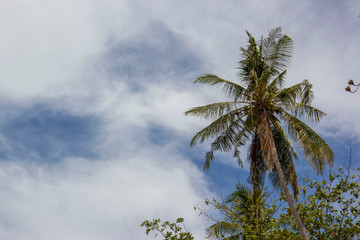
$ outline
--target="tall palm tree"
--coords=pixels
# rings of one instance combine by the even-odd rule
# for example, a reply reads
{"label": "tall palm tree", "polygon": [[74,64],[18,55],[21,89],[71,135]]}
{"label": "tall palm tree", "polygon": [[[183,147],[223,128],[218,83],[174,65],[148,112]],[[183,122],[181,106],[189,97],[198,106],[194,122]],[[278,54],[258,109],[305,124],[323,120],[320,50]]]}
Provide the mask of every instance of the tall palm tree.
{"label": "tall palm tree", "polygon": [[[229,208],[224,205],[220,205],[223,207],[222,211],[226,216],[226,220],[217,222],[205,230],[207,231],[208,238],[213,238],[225,240],[247,239],[245,235],[249,230],[248,226],[252,224],[251,233],[258,236],[264,234],[267,230],[259,224],[264,217],[263,214],[267,206],[265,200],[267,195],[265,191],[261,190],[252,191],[242,184],[236,184],[236,190],[226,199],[225,204],[230,204]],[[254,196],[256,196],[256,201],[254,201]]]}
{"label": "tall palm tree", "polygon": [[195,83],[223,86],[223,92],[231,100],[193,108],[184,114],[191,115],[207,119],[214,119],[212,123],[197,133],[190,142],[191,146],[195,145],[198,141],[203,142],[207,139],[214,139],[211,145],[211,149],[206,155],[206,160],[204,166],[205,171],[210,167],[210,163],[214,158],[214,151],[234,151],[234,156],[239,157],[238,147],[251,140],[248,157],[250,165],[250,176],[253,186],[257,188],[263,184],[265,171],[269,171],[272,183],[281,187],[303,238],[308,239],[305,228],[295,207],[294,202],[287,186],[290,182],[296,195],[297,179],[293,159],[297,159],[297,154],[290,140],[288,134],[303,152],[305,159],[315,170],[318,174],[322,174],[325,165],[333,163],[334,156],[333,152],[327,144],[316,132],[303,122],[304,119],[317,123],[325,113],[310,105],[313,98],[312,86],[307,80],[290,87],[283,87],[285,79],[286,69],[291,57],[293,42],[291,38],[281,34],[281,28],[275,28],[270,31],[268,37],[263,38],[258,42],[247,32],[249,39],[247,48],[241,48],[242,59],[239,63],[239,69],[238,76],[243,86],[210,74],[199,77]]}

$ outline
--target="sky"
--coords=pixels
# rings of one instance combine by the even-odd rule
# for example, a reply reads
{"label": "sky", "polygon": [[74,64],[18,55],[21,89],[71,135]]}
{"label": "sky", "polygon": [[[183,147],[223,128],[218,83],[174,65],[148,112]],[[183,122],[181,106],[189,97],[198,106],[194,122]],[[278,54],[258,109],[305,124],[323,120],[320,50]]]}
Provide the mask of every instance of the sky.
{"label": "sky", "polygon": [[[215,74],[235,82],[240,47],[246,46],[246,29],[257,39],[279,25],[283,32],[294,40],[294,54],[287,75],[286,86],[292,85],[307,79],[312,83],[315,96],[314,105],[328,114],[320,123],[312,126],[332,147],[336,155],[335,166],[339,166],[349,158],[349,140],[352,139],[354,161],[360,156],[359,93],[351,94],[344,91],[349,79],[360,82],[359,62],[360,50],[360,2],[355,0],[297,1],[274,0],[270,1],[216,0],[181,1],[113,0],[104,1],[82,0],[75,1],[3,0],[0,4],[0,171],[0,239],[39,240],[51,239],[102,240],[128,239],[137,240],[150,239],[139,226],[143,220],[157,218],[172,221],[179,217],[184,217],[187,228],[199,239],[203,239],[209,222],[192,208],[204,202],[205,198],[223,197],[234,189],[234,182],[246,182],[249,172],[247,168],[239,168],[230,154],[218,154],[209,172],[203,173],[202,166],[209,144],[189,148],[190,138],[209,122],[185,116],[184,112],[190,108],[223,99],[220,89],[192,84],[195,79],[205,73]],[[313,171],[301,158],[297,164],[300,176]],[[246,157],[246,148],[242,148],[242,155]]]}

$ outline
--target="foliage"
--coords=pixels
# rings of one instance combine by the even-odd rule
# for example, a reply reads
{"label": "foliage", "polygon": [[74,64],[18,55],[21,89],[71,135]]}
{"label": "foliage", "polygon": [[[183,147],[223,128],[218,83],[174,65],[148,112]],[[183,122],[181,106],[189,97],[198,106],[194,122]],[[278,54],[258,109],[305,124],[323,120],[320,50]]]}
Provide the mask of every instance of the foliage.
{"label": "foliage", "polygon": [[193,235],[189,232],[185,231],[183,231],[183,227],[185,228],[184,224],[182,228],[179,224],[183,224],[184,220],[183,218],[178,218],[175,223],[171,223],[167,221],[163,222],[162,223],[160,219],[155,219],[152,221],[146,220],[142,222],[141,227],[146,227],[146,233],[148,236],[151,231],[156,231],[155,238],[160,232],[160,234],[163,238],[163,240],[192,240],[194,239]]}
{"label": "foliage", "polygon": [[224,216],[224,220],[217,220],[205,212],[202,208],[198,207],[197,208],[201,215],[205,215],[210,219],[217,222],[206,229],[207,237],[211,239],[247,239],[253,237],[262,239],[270,228],[273,213],[275,213],[275,209],[269,207],[269,205],[265,203],[267,195],[265,191],[256,194],[251,190],[250,190],[243,185],[238,184],[235,191],[232,193],[224,203],[219,202],[215,199],[210,201],[206,199],[205,204],[213,206],[217,210],[221,212]]}
{"label": "foliage", "polygon": [[[323,181],[313,181],[308,178],[302,178],[301,199],[297,202],[296,207],[302,219],[311,240],[343,240],[360,239],[360,167],[354,174],[350,170],[350,165],[346,168],[341,168],[329,174]],[[271,203],[266,203],[268,195],[263,191],[255,195],[252,191],[242,185],[237,185],[235,191],[224,202],[220,202],[214,199],[205,201],[205,204],[211,206],[223,215],[223,219],[217,219],[198,206],[194,208],[202,215],[205,215],[208,219],[214,222],[206,231],[209,239],[234,240],[240,239],[245,240],[300,240],[301,236],[288,207],[281,207],[284,202],[284,196],[282,196]],[[140,225],[147,228],[146,232],[147,236],[153,230],[158,232],[162,235],[164,240],[190,240],[194,239],[191,233],[182,230],[182,227],[178,225],[183,223],[183,219],[179,218],[176,223],[162,222],[158,219],[151,221],[145,221]],[[254,196],[259,198],[254,202]]]}
{"label": "foliage", "polygon": [[[301,188],[303,200],[296,205],[297,209],[307,229],[311,239],[338,239],[347,240],[354,239],[360,235],[360,179],[359,174],[351,174],[349,168],[345,172],[343,168],[339,168],[338,170],[330,174],[326,180],[320,181],[312,181],[309,179],[303,179],[305,186]],[[288,227],[286,231],[297,233],[297,228],[291,220],[292,218],[290,212],[286,210],[281,215],[279,219],[282,223],[289,223]],[[360,171],[359,167],[358,172]]]}
{"label": "foliage", "polygon": [[[345,171],[340,167],[338,170],[328,175],[327,178],[321,181],[313,181],[308,178],[303,178],[302,181],[305,185],[301,187],[301,199],[296,205],[310,238],[314,240],[340,239],[342,240],[359,239],[360,235],[360,178],[359,174],[360,168],[356,174],[351,174],[350,170]],[[230,205],[227,202],[221,203],[214,200],[207,202],[224,215],[224,219],[220,220],[214,219],[201,209],[199,209],[201,214],[204,214],[217,223],[208,228],[209,237],[213,239],[235,239],[260,240],[275,239],[282,240],[289,239],[294,240],[301,239],[299,232],[289,208],[285,207],[279,210],[279,206],[283,205],[284,195],[270,204],[262,204],[260,214],[255,213],[260,208],[249,201],[247,205],[237,203]],[[215,231],[209,232],[216,224],[219,226]],[[239,215],[239,208],[243,211]]]}

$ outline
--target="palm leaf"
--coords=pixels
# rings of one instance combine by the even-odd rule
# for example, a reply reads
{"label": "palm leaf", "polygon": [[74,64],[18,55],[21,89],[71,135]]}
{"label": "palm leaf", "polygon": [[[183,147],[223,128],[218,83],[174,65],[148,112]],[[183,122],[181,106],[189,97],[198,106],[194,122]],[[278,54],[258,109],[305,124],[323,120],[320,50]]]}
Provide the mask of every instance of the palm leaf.
{"label": "palm leaf", "polygon": [[212,119],[223,115],[226,113],[236,109],[238,103],[245,103],[243,102],[218,102],[220,103],[215,103],[197,107],[191,109],[185,112],[185,115],[189,115],[198,117],[206,119]]}
{"label": "palm leaf", "polygon": [[197,80],[193,83],[200,83],[212,85],[223,85],[223,91],[225,95],[235,100],[238,100],[243,99],[246,97],[242,94],[245,92],[245,88],[237,84],[227,80],[221,78],[215,75],[207,74],[197,78]]}
{"label": "palm leaf", "polygon": [[298,117],[305,118],[310,121],[313,122],[319,122],[322,117],[326,115],[324,112],[312,106],[301,103],[295,103],[295,108],[293,112],[295,117]]}
{"label": "palm leaf", "polygon": [[215,138],[219,136],[225,131],[228,129],[228,126],[242,118],[243,112],[243,108],[239,108],[241,109],[236,109],[225,114],[221,116],[206,127],[204,128],[195,135],[192,139],[190,143],[190,147],[191,146],[197,145],[196,144],[199,139],[202,144],[206,139],[211,138]]}
{"label": "palm leaf", "polygon": [[282,87],[284,83],[284,79],[286,74],[286,70],[284,70],[284,71],[275,77],[268,87],[269,92],[271,93],[278,89],[278,87]]}
{"label": "palm leaf", "polygon": [[239,139],[243,139],[247,137],[246,132],[242,131],[244,130],[243,125],[243,120],[239,118],[236,122],[232,122],[227,128],[227,129],[222,132],[222,134],[215,138],[211,145],[211,149],[208,153],[207,151],[205,162],[203,167],[203,171],[207,171],[210,167],[210,163],[214,160],[214,152],[219,150],[222,151],[226,152],[232,150],[233,147],[234,149],[234,157],[239,159],[238,160],[238,164],[242,167],[242,162],[237,152],[237,147],[240,145],[244,145],[243,141],[239,141]]}
{"label": "palm leaf", "polygon": [[290,87],[282,89],[276,92],[272,97],[273,101],[279,104],[288,110],[292,110],[294,108],[294,104],[299,96],[300,96],[302,91],[303,83],[299,83]]}
{"label": "palm leaf", "polygon": [[247,86],[247,90],[248,92],[252,92],[252,91],[256,85],[256,80],[252,74],[251,76],[251,71],[253,71],[257,74],[257,78],[260,78],[264,66],[263,61],[262,55],[262,51],[259,51],[256,41],[251,35],[249,32],[247,32],[249,39],[248,41],[249,43],[246,49],[244,48],[240,48],[242,54],[241,54],[243,59],[239,62],[239,70],[238,75],[243,83]]}
{"label": "palm leaf", "polygon": [[282,37],[281,30],[280,26],[276,28],[274,28],[269,31],[269,36],[265,38],[262,38],[260,42],[261,42],[262,47],[263,57],[265,60],[265,61],[271,57],[273,53],[273,50],[275,46],[276,42],[276,40]]}
{"label": "palm leaf", "polygon": [[303,89],[302,89],[300,102],[305,105],[310,105],[314,97],[314,95],[312,91],[312,84],[310,84],[308,80],[305,79],[302,83],[303,85]]}
{"label": "palm leaf", "polygon": [[319,174],[322,174],[324,168],[326,164],[332,165],[334,158],[334,153],[324,140],[313,130],[299,119],[286,112],[281,113],[281,118],[284,120],[288,127],[288,132],[298,144],[302,151],[304,152],[305,158]]}
{"label": "palm leaf", "polygon": [[[224,221],[220,221],[212,225],[206,229],[207,238],[213,238],[217,239],[220,238],[224,240],[229,239],[238,239],[239,234],[240,230],[238,225],[237,227],[237,224]],[[228,235],[230,234],[232,236],[226,237],[224,236]]]}
{"label": "palm leaf", "polygon": [[226,152],[232,150],[232,149],[237,142],[235,141],[237,138],[237,134],[234,130],[234,128],[229,127],[223,134],[219,136],[215,139],[211,145],[211,151],[207,152],[205,162],[203,167],[203,171],[207,171],[210,167],[210,163],[214,160],[214,152],[220,150],[220,151],[224,151]]}
{"label": "palm leaf", "polygon": [[293,46],[293,42],[291,38],[285,35],[281,35],[281,28],[276,28],[271,30],[268,38],[265,39],[263,44],[264,46],[263,50],[264,54],[264,60],[267,66],[269,66],[269,70],[273,75],[277,75],[281,72],[286,69],[288,64],[290,63],[290,59],[292,55]]}

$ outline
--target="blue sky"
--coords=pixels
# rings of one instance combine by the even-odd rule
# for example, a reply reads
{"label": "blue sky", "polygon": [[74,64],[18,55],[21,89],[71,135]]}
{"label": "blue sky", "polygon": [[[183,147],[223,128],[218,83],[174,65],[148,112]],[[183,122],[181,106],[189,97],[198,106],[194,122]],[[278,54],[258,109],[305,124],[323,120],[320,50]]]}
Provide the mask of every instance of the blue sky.
{"label": "blue sky", "polygon": [[[230,154],[218,154],[209,172],[203,174],[202,166],[208,145],[204,144],[189,149],[189,141],[194,134],[206,125],[206,121],[184,116],[184,112],[192,107],[223,99],[220,89],[195,85],[193,80],[205,73],[212,73],[236,82],[236,70],[240,47],[246,44],[246,29],[258,38],[274,27],[281,26],[283,33],[292,37],[295,43],[294,53],[287,77],[287,86],[307,79],[313,84],[315,95],[314,105],[328,113],[321,123],[313,126],[328,142],[336,153],[336,167],[349,159],[349,139],[353,139],[353,160],[359,158],[360,114],[358,103],[359,95],[345,93],[346,82],[350,79],[360,82],[359,72],[360,4],[356,0],[333,1],[220,1],[212,0],[186,1],[149,1],[137,0],[105,1],[31,1],[13,0],[0,3],[1,48],[0,65],[0,193],[0,239],[53,239],[133,239],[137,240],[148,239],[139,225],[143,219],[159,218],[172,220],[184,216],[188,228],[201,240],[204,236],[204,229],[209,223],[192,209],[206,198],[225,196],[233,189],[233,181],[247,181],[248,168],[239,169]],[[311,169],[299,159],[298,170],[299,176],[314,175]],[[247,150],[243,147],[242,155],[245,160]]]}
{"label": "blue sky", "polygon": [[3,159],[23,158],[25,156],[32,156],[28,159],[32,161],[47,162],[59,161],[69,156],[79,156],[93,159],[97,157],[96,150],[96,137],[98,133],[99,124],[98,119],[92,116],[78,116],[70,114],[65,111],[56,109],[51,106],[41,105],[36,105],[28,109],[23,109],[15,116],[3,123],[0,127],[2,135],[6,143],[1,146],[0,153]]}

